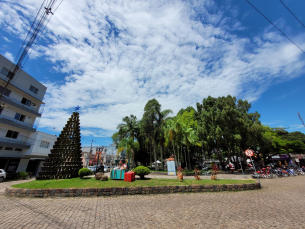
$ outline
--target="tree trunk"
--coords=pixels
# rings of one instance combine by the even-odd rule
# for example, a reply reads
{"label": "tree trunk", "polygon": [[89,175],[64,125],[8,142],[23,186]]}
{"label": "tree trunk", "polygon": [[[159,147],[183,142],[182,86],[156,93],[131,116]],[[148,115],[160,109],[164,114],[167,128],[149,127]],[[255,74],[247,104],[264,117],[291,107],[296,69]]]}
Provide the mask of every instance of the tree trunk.
{"label": "tree trunk", "polygon": [[185,167],[188,168],[187,159],[186,154],[184,149],[184,157],[185,163]]}
{"label": "tree trunk", "polygon": [[163,145],[160,141],[160,145],[161,159],[161,170],[164,170],[163,157]]}
{"label": "tree trunk", "polygon": [[188,155],[189,167],[188,169],[191,170],[191,166],[190,157],[189,149],[187,148]]}
{"label": "tree trunk", "polygon": [[152,147],[151,138],[150,141],[150,166],[152,166]]}
{"label": "tree trunk", "polygon": [[152,138],[153,142],[154,157],[155,161],[155,171],[158,171],[157,154],[156,153],[156,142],[154,138]]}
{"label": "tree trunk", "polygon": [[224,168],[224,164],[222,160],[222,152],[219,151],[219,148],[216,148],[219,162],[222,167],[223,170]]}
{"label": "tree trunk", "polygon": [[175,151],[174,142],[172,140],[173,150],[174,154],[174,158],[176,166],[177,166],[177,159]]}

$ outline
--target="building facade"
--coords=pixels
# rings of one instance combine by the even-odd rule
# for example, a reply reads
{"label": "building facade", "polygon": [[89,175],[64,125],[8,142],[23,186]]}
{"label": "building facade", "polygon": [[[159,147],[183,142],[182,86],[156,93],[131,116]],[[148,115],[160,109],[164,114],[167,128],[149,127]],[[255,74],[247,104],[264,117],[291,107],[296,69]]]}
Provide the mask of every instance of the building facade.
{"label": "building facade", "polygon": [[[105,165],[109,166],[113,166],[116,159],[118,159],[117,153],[117,149],[115,148],[115,144],[111,144],[111,145],[104,148],[102,155],[102,160],[101,162]],[[98,148],[101,146],[92,146],[92,150],[90,154],[90,151],[91,147],[82,147],[82,154],[83,166],[86,167],[90,165],[95,165],[97,164],[96,153],[96,148]]]}
{"label": "building facade", "polygon": [[44,102],[42,101],[46,92],[46,87],[24,71],[20,69],[14,77],[11,80],[5,91],[3,91],[5,86],[11,75],[10,73],[14,67],[13,63],[1,55],[0,56],[0,92],[4,92],[0,99],[0,168],[4,169],[8,174],[20,171],[30,171],[36,173],[41,165],[41,161],[47,156],[57,137],[42,132],[36,131],[44,106]]}

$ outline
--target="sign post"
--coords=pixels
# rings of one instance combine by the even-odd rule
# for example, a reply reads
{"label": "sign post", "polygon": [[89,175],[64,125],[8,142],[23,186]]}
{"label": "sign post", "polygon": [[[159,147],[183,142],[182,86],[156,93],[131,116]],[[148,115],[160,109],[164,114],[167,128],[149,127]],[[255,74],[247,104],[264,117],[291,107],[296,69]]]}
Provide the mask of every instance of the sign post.
{"label": "sign post", "polygon": [[258,173],[257,174],[256,169],[252,159],[253,154],[254,154],[253,150],[249,149],[248,148],[245,152],[246,156],[250,157],[252,164],[255,170],[255,172],[257,175],[258,181],[260,185],[261,186]]}

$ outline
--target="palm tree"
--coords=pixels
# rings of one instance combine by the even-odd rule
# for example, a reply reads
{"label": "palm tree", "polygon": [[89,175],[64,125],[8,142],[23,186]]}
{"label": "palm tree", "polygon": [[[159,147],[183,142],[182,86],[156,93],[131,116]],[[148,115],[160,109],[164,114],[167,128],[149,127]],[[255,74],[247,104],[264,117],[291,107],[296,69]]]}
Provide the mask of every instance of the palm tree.
{"label": "palm tree", "polygon": [[181,122],[179,118],[175,117],[175,118],[167,120],[165,123],[165,146],[167,146],[169,142],[170,143],[172,144],[173,150],[175,157],[175,162],[177,166],[178,164],[178,156],[179,152],[176,153],[175,148],[175,142],[178,148],[181,144],[182,133],[184,128],[184,123]]}
{"label": "palm tree", "polygon": [[130,138],[123,138],[120,142],[118,146],[118,153],[119,153],[125,149],[128,156],[132,158],[132,167],[134,167],[134,155],[137,150],[139,150],[139,144],[138,142],[133,140],[132,137],[128,137]]}
{"label": "palm tree", "polygon": [[164,152],[165,134],[165,122],[168,120],[172,119],[172,117],[168,117],[168,115],[173,113],[171,109],[167,109],[160,112],[159,111],[158,118],[158,125],[157,130],[159,143],[160,147],[161,157],[161,167],[162,171],[164,169],[163,156]]}
{"label": "palm tree", "polygon": [[124,123],[122,123],[117,126],[117,129],[119,129],[119,134],[123,137],[131,137],[133,140],[138,137],[140,131],[140,127],[139,122],[141,121],[137,121],[137,117],[131,114],[130,116],[127,116],[122,119],[123,122],[126,122]]}
{"label": "palm tree", "polygon": [[[197,145],[201,147],[201,145],[199,141],[198,141],[199,139],[197,135],[196,134],[195,130],[192,128],[188,128],[183,131],[183,143],[187,146],[188,158],[188,169],[191,170],[191,165],[190,158],[189,149],[191,145]],[[187,160],[186,157],[185,160]]]}

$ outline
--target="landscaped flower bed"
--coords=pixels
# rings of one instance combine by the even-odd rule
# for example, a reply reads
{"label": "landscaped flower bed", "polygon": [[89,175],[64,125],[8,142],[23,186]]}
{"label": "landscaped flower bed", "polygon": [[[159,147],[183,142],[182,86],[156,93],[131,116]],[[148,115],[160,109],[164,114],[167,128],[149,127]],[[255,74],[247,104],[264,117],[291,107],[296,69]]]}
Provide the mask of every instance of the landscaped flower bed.
{"label": "landscaped flower bed", "polygon": [[237,191],[257,189],[260,188],[259,184],[251,180],[219,180],[215,181],[209,180],[188,180],[178,181],[175,179],[153,179],[137,180],[133,182],[126,182],[115,180],[110,180],[102,182],[93,178],[89,179],[83,179],[76,178],[72,179],[58,180],[34,181],[21,184],[13,185],[12,188],[7,188],[5,192],[6,196],[27,197],[61,197],[92,196],[117,195],[152,194],[186,192],[196,192],[219,191]]}

